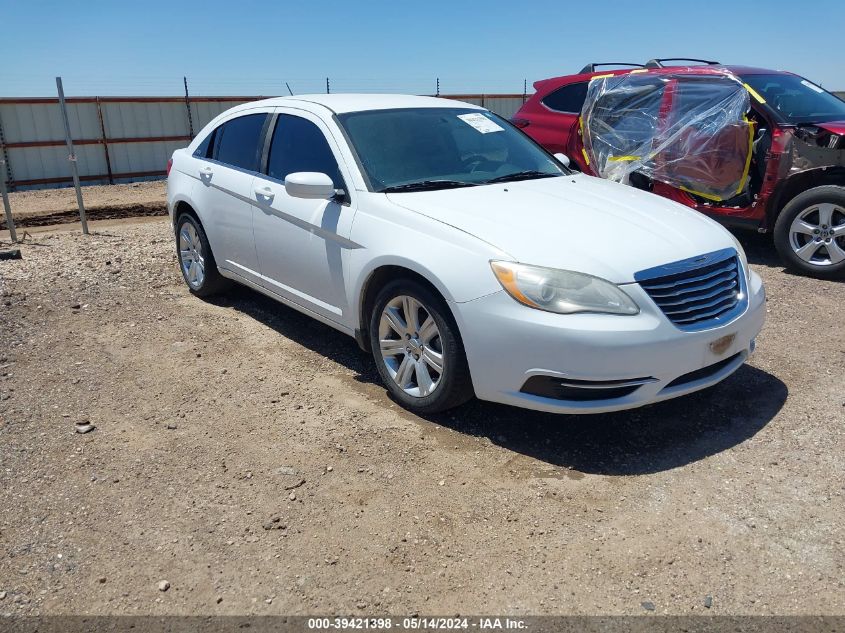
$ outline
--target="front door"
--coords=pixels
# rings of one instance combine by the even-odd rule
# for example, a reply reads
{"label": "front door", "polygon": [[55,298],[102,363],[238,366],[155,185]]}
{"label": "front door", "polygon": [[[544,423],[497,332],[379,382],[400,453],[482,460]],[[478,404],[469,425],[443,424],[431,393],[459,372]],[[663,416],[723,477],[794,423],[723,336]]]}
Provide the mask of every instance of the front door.
{"label": "front door", "polygon": [[[349,324],[352,320],[345,291],[344,276],[345,253],[351,248],[358,248],[348,239],[354,213],[340,166],[337,143],[323,122],[311,113],[292,109],[279,109],[273,128],[266,164],[266,173],[256,177],[253,184],[252,197],[256,204],[254,215],[255,242],[262,275],[262,282],[266,288],[334,322]],[[347,191],[346,197],[329,200],[318,200],[295,198],[287,194],[284,185],[285,176],[295,172],[318,172],[326,174],[333,180],[335,188]]]}

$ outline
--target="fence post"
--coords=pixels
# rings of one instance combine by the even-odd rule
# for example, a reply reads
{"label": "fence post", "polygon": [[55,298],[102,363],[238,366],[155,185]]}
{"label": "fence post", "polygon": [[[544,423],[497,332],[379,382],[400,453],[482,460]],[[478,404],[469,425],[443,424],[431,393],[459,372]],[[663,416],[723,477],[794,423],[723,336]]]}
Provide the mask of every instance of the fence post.
{"label": "fence post", "polygon": [[102,143],[104,150],[104,152],[107,169],[109,184],[114,184],[114,180],[110,160],[108,141],[104,124],[104,119],[102,111],[100,97],[96,97],[96,107],[100,126]]}
{"label": "fence post", "polygon": [[1,195],[5,213],[6,224],[9,231],[12,242],[17,242],[16,232],[11,212],[10,204],[7,193],[6,182],[6,165],[7,165],[5,157],[0,157],[0,195]]}
{"label": "fence post", "polygon": [[78,172],[77,158],[74,151],[66,105],[61,77],[57,77],[56,81],[59,99],[60,108],[62,114],[66,137],[66,144],[68,152],[68,159],[71,165],[72,176],[75,188],[83,234],[87,235],[89,233],[82,195]]}
{"label": "fence post", "polygon": [[527,98],[527,79],[524,79],[523,86],[523,93],[522,100],[523,104],[526,102]]}
{"label": "fence post", "polygon": [[192,115],[189,94],[187,80],[185,76],[183,76],[184,89],[185,93],[185,103],[187,112],[189,131],[189,135],[192,141],[194,137],[194,132],[192,120]]}
{"label": "fence post", "polygon": [[329,77],[327,77],[326,80],[326,93],[329,94],[330,94],[330,86]]}
{"label": "fence post", "polygon": [[5,136],[2,124],[2,120],[0,120],[0,149],[2,149],[2,156],[0,156],[4,161],[5,166],[4,170],[5,174],[4,178],[8,178],[9,186],[13,191],[15,187],[11,164],[6,143]]}
{"label": "fence post", "polygon": [[436,96],[440,97],[440,81],[439,76],[436,81]]}

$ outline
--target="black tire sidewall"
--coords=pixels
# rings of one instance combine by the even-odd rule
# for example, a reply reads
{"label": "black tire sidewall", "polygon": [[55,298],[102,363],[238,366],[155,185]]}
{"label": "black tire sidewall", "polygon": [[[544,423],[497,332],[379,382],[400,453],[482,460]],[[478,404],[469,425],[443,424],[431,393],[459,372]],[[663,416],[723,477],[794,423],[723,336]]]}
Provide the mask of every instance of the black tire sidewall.
{"label": "black tire sidewall", "polygon": [[[435,413],[457,406],[473,396],[464,349],[456,323],[444,300],[425,286],[413,280],[397,280],[389,283],[379,292],[374,303],[369,323],[369,334],[371,350],[379,375],[392,397],[405,408],[415,412],[424,414]],[[433,393],[424,397],[415,397],[405,393],[388,374],[381,354],[379,336],[379,325],[383,309],[392,299],[401,295],[410,296],[419,301],[434,318],[440,333],[445,365],[440,383]]]}
{"label": "black tire sidewall", "polygon": [[833,203],[845,208],[845,187],[837,185],[824,185],[807,190],[796,196],[786,204],[776,220],[774,231],[774,241],[776,249],[787,267],[812,277],[831,279],[845,277],[845,261],[829,266],[818,266],[810,264],[801,259],[794,251],[790,243],[790,228],[796,217],[810,206],[825,202]]}
{"label": "black tire sidewall", "polygon": [[[177,219],[176,230],[176,243],[177,255],[180,271],[190,292],[200,297],[209,296],[219,291],[222,279],[219,273],[206,235],[201,224],[191,214],[183,214]],[[179,237],[182,227],[189,222],[197,231],[200,241],[204,263],[204,276],[203,283],[197,288],[192,287],[186,276],[179,251]]]}

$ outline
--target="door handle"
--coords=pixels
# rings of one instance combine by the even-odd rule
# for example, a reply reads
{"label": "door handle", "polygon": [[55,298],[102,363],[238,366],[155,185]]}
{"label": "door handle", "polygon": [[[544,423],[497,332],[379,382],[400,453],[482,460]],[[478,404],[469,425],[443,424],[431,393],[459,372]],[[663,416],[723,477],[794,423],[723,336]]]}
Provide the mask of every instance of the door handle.
{"label": "door handle", "polygon": [[274,198],[275,194],[273,190],[269,187],[265,186],[266,187],[255,187],[254,190],[255,195],[259,198],[264,198],[270,200]]}
{"label": "door handle", "polygon": [[213,172],[212,168],[208,167],[204,167],[200,168],[199,172],[201,176],[207,176],[209,177],[213,175]]}

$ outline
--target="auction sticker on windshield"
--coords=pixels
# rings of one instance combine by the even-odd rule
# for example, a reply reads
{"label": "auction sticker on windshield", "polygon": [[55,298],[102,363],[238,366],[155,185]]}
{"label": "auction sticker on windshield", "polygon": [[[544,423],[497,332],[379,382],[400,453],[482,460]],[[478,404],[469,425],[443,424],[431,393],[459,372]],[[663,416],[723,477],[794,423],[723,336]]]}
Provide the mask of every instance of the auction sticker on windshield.
{"label": "auction sticker on windshield", "polygon": [[802,80],[800,83],[805,86],[811,89],[820,94],[824,92],[825,91],[821,88],[810,82],[806,80]]}
{"label": "auction sticker on windshield", "polygon": [[482,114],[477,113],[458,115],[458,118],[462,120],[469,125],[483,134],[494,132],[503,131],[504,129],[493,121],[489,119]]}

